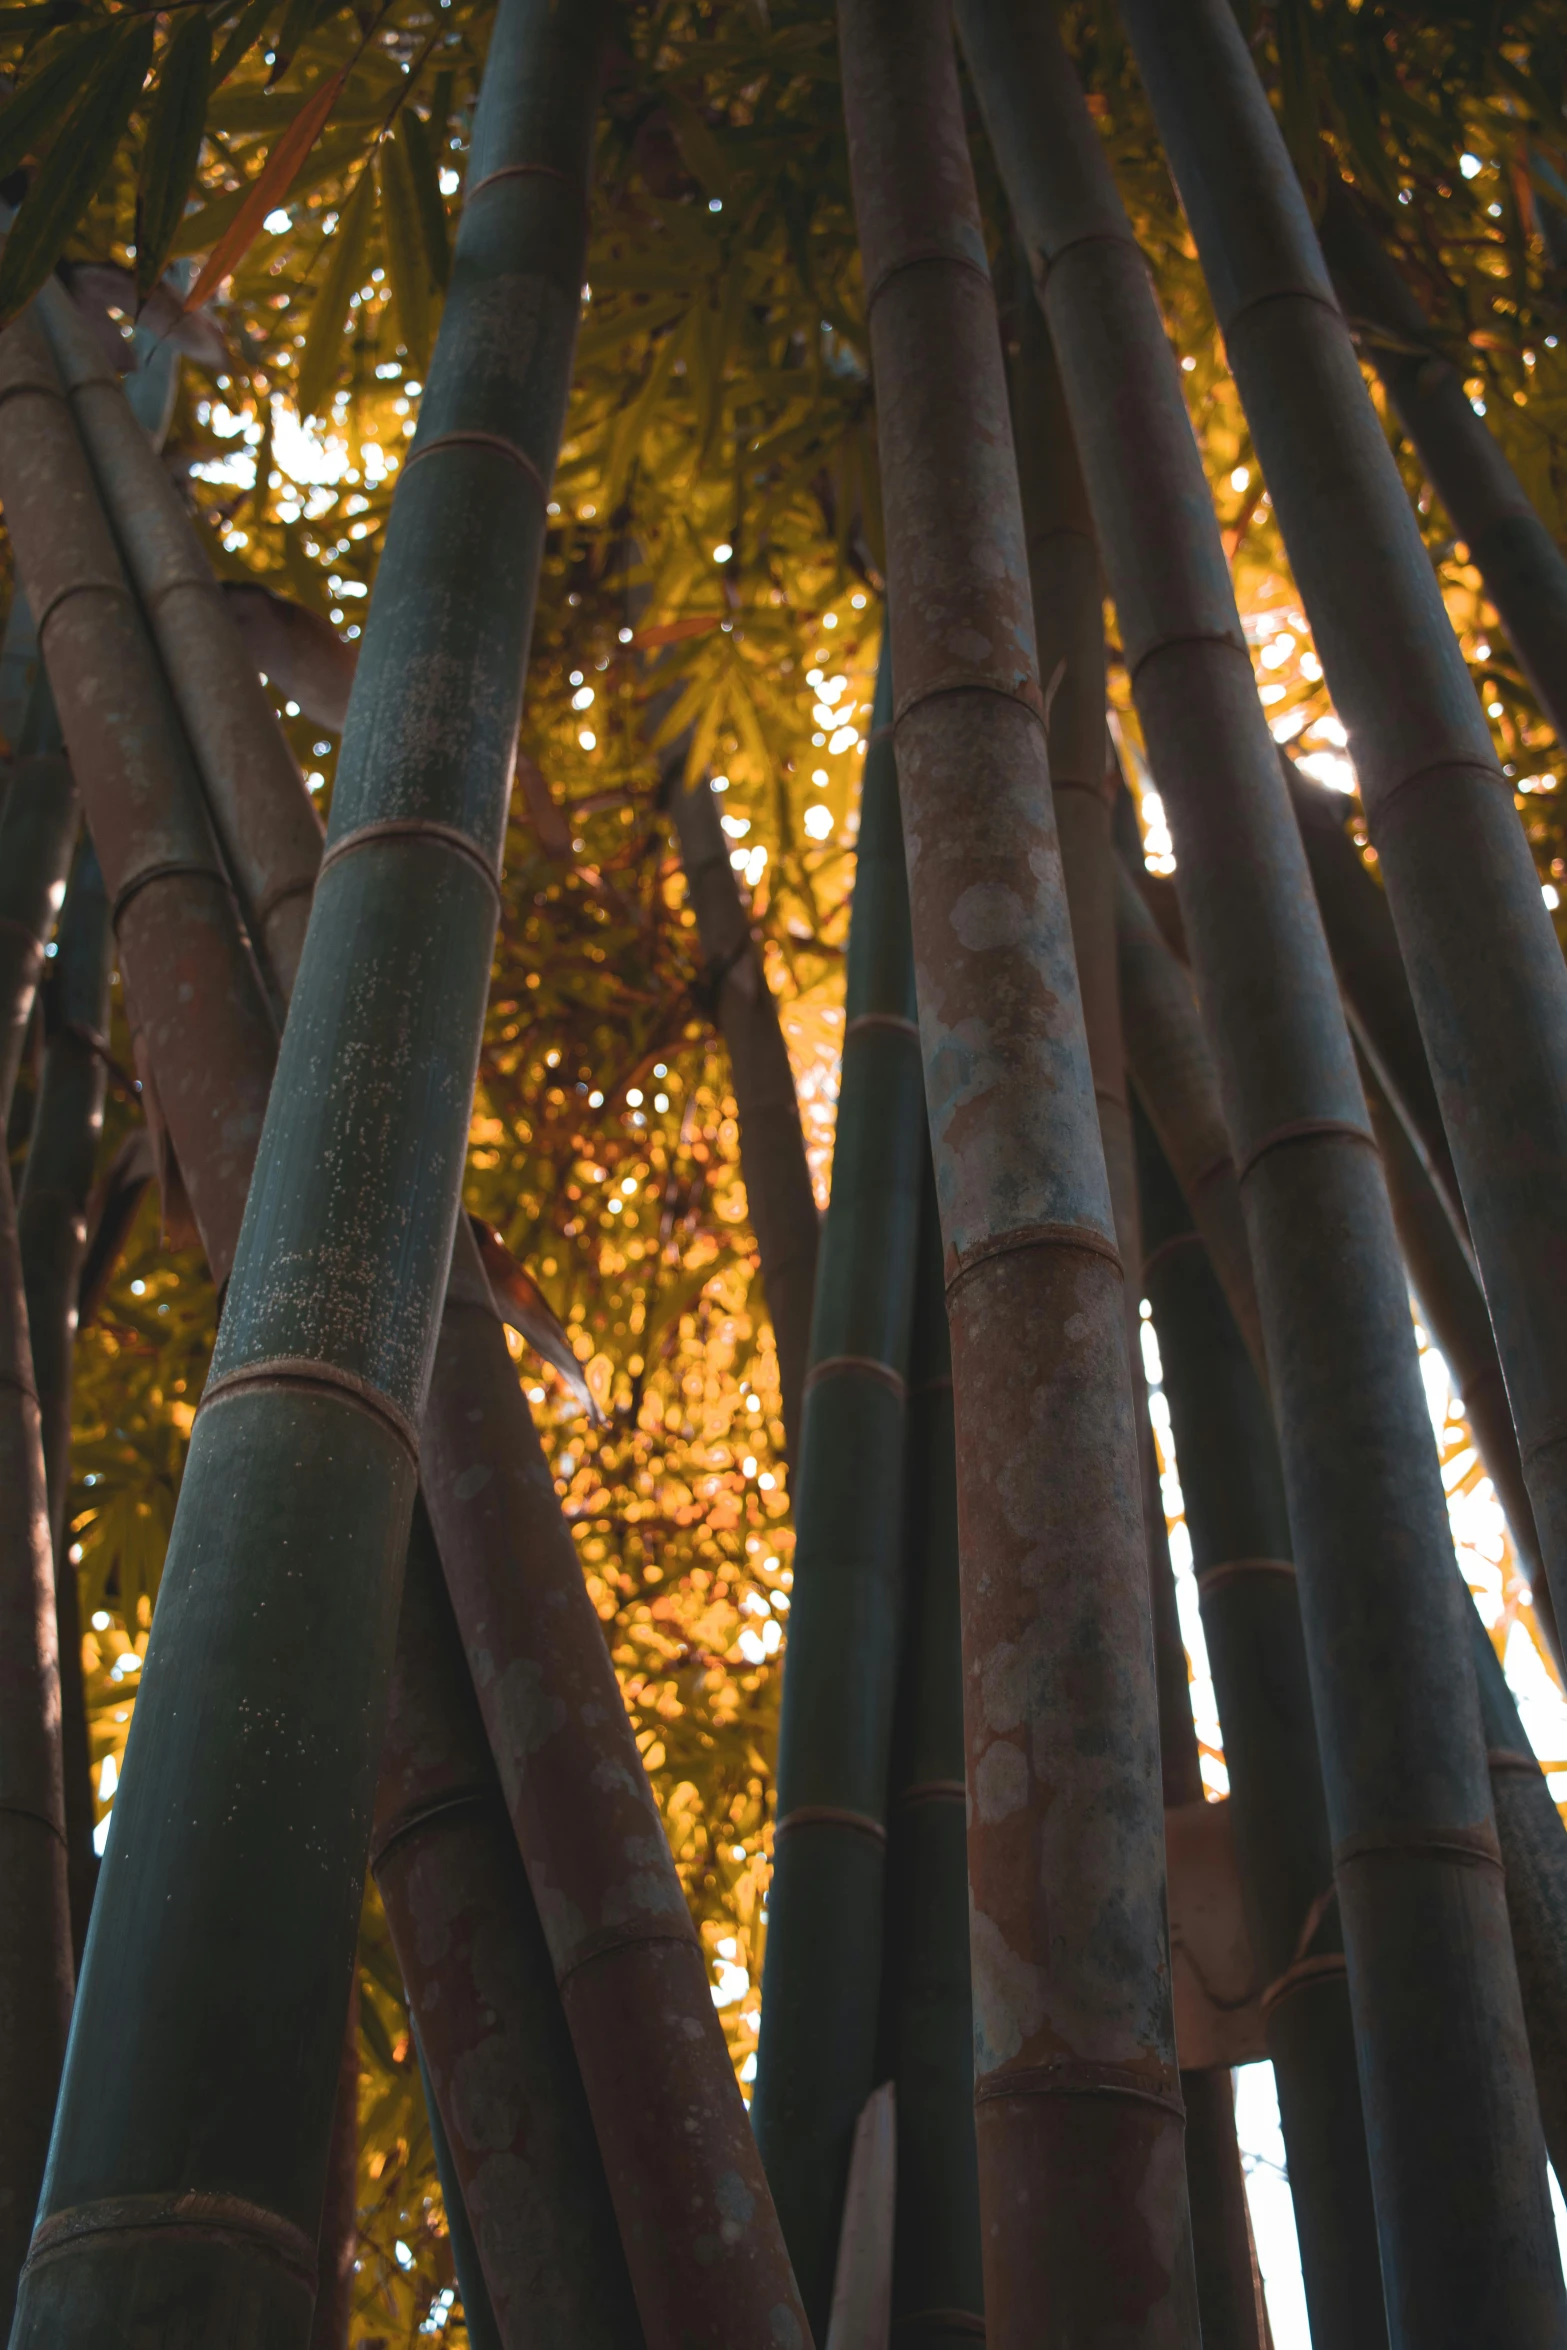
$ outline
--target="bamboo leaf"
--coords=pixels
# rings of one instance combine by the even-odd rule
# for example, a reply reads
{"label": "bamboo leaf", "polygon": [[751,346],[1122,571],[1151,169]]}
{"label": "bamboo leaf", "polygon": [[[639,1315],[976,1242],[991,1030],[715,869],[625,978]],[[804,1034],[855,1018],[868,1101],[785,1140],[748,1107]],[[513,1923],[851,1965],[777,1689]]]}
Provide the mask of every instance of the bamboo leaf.
{"label": "bamboo leaf", "polygon": [[297,406],[302,417],[321,413],[336,377],[350,298],[357,286],[362,271],[375,190],[372,175],[367,166],[341,214],[334,236],[328,242],[329,259],[315,300],[296,387]]}
{"label": "bamboo leaf", "polygon": [[400,135],[406,142],[407,159],[431,283],[444,294],[450,273],[449,229],[445,205],[440,189],[433,135],[438,136],[433,119],[428,124],[410,108],[405,109],[400,119]]}
{"label": "bamboo leaf", "polygon": [[672,126],[689,168],[711,195],[727,202],[733,193],[733,181],[713,134],[695,106],[674,91],[666,91],[664,102]]}
{"label": "bamboo leaf", "polygon": [[476,1218],[470,1218],[498,1313],[559,1374],[582,1405],[595,1428],[604,1425],[604,1418],[562,1324],[533,1278],[509,1251],[497,1232]]}
{"label": "bamboo leaf", "polygon": [[268,213],[283,202],[327,121],[351,67],[346,64],[318,84],[303,100],[292,120],[275,143],[262,170],[249,187],[229,227],[202,268],[185,302],[186,310],[198,307],[236,268],[256,238]]}
{"label": "bamboo leaf", "polygon": [[61,129],[14,219],[0,264],[0,319],[10,319],[49,277],[74,229],[103,183],[144,82],[152,57],[154,22],[150,16],[120,35],[108,60]]}
{"label": "bamboo leaf", "polygon": [[152,109],[137,201],[137,288],[144,297],[158,283],[197,171],[212,64],[211,29],[204,12],[198,9],[188,17],[166,49]]}
{"label": "bamboo leaf", "polygon": [[268,74],[266,88],[270,90],[285,74],[306,37],[341,11],[348,0],[288,0],[273,50],[273,61]]}
{"label": "bamboo leaf", "polygon": [[248,4],[242,9],[228,37],[218,55],[211,77],[211,89],[219,89],[260,36],[276,5],[276,0],[248,0]]}
{"label": "bamboo leaf", "polygon": [[77,38],[53,48],[51,56],[16,92],[0,111],[0,178],[8,177],[30,156],[39,152],[47,137],[93,80],[124,31],[121,25],[104,26],[100,22]]}
{"label": "bamboo leaf", "polygon": [[407,349],[409,365],[422,378],[428,366],[432,332],[431,286],[406,145],[401,124],[381,145],[377,158],[389,279],[400,336]]}

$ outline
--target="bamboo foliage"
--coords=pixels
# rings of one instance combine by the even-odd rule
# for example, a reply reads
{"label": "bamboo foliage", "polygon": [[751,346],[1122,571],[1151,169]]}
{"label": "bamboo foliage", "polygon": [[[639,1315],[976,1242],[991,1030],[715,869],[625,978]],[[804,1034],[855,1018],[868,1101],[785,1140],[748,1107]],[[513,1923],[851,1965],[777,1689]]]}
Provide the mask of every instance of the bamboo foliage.
{"label": "bamboo foliage", "polygon": [[[580,289],[582,196],[597,63],[592,24],[570,39],[544,9],[519,0],[498,21],[475,138],[476,163],[437,360],[360,673],[328,849],[203,1411],[198,1417],[88,1953],[20,2339],[93,2339],[106,2312],[178,2306],[188,2338],[226,2329],[225,2306],[261,2308],[272,2339],[307,2329],[327,2136],[414,1473],[413,1459],[458,1193],[495,911],[494,864],[504,820],[547,484],[559,435]],[[239,2032],[272,2116],[247,2115],[242,2144],[202,2137],[201,2085]],[[176,2002],[169,1988],[229,1919],[244,1918],[246,1970]],[[525,352],[491,331],[495,284],[536,323]],[[197,1721],[175,1693],[191,1672],[231,1698]],[[258,1776],[250,1742],[276,1720],[290,1731]],[[127,2004],[163,2022],[128,2045],[116,2024]],[[131,2194],[150,2234],[102,2227]],[[310,1579],[308,1627],[278,1572]],[[156,2223],[176,2206],[185,2224],[173,2238]],[[203,2148],[199,2186],[187,2174],[190,2146]],[[436,571],[450,584],[440,606],[426,592]],[[549,175],[514,167],[551,158]]]}
{"label": "bamboo foliage", "polygon": [[908,892],[890,725],[894,686],[884,649],[865,771],[846,983],[844,1044],[832,1196],[822,1238],[794,1498],[797,1535],[777,1774],[777,1816],[755,2112],[756,2132],[814,2331],[825,2333],[851,2147],[859,2117],[873,2088],[882,1952],[888,1777],[897,1675],[905,1415],[925,1123],[909,940]]}
{"label": "bamboo foliage", "polygon": [[[1244,1199],[1285,1470],[1349,1970],[1392,2340],[1439,2344],[1507,2315],[1520,2340],[1553,2339],[1562,2319],[1561,2277],[1541,2189],[1541,2146],[1467,1648],[1468,1632],[1390,1213],[1301,847],[1256,686],[1175,363],[1137,245],[1071,65],[1050,23],[1008,0],[973,0],[959,15],[982,104],[1055,340],[1145,738],[1175,835],[1180,903]],[[1142,6],[1126,7],[1145,74],[1169,49]],[[1439,2088],[1422,2056],[1441,2029],[1453,2056]],[[1390,1684],[1370,1664],[1398,1644],[1402,1670]],[[1240,34],[1225,14],[1245,76],[1255,80]]]}
{"label": "bamboo foliage", "polygon": [[[899,766],[922,1039],[951,1321],[960,1500],[978,2142],[988,2335],[1000,2345],[1092,2339],[1118,2325],[1163,2343],[1197,2336],[1166,1963],[1157,1732],[1147,1618],[1147,1575],[1126,1350],[1124,1303],[1048,784],[1023,529],[990,284],[945,12],[856,0],[840,12],[846,119],[878,394]],[[1113,1745],[1089,1728],[1116,1721]]]}

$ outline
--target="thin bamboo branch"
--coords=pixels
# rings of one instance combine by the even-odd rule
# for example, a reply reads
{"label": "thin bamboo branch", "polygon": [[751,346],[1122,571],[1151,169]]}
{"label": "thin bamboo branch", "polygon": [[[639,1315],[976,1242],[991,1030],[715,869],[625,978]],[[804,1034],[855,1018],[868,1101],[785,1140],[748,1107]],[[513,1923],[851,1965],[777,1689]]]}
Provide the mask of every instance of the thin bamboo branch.
{"label": "thin bamboo branch", "polygon": [[71,2010],[73,1977],[61,1745],[57,1631],[40,1419],[33,1378],[9,1165],[0,1163],[0,1880],[6,1891],[0,1903],[0,2323],[8,2327],[39,2193]]}
{"label": "thin bamboo branch", "polygon": [[864,780],[846,979],[845,1024],[831,1203],[823,1229],[800,1452],[793,1479],[796,1543],[776,1782],[777,1818],[753,2122],[814,2333],[826,2333],[851,2146],[873,2087],[882,1950],[888,1779],[897,1678],[903,1537],[904,1427],[922,1168],[927,1151],[897,773],[891,738],[892,677],[885,643]]}
{"label": "thin bamboo branch", "polygon": [[885,508],[898,753],[920,1014],[951,1323],[959,1473],[978,2131],[988,2338],[1005,2349],[1125,2338],[1176,2345],[1198,2338],[1168,1980],[1155,1699],[1122,1285],[1053,818],[1023,532],[996,319],[945,9],[844,0],[839,23],[851,170],[867,289]]}
{"label": "thin bamboo branch", "polygon": [[[1470,1663],[1465,1613],[1390,1212],[1301,845],[1263,715],[1174,354],[1097,133],[1052,21],[1020,0],[965,0],[959,12],[977,88],[1056,343],[1140,716],[1176,840],[1177,886],[1244,1200],[1283,1454],[1348,1965],[1393,2341],[1432,2350],[1498,2328],[1520,2343],[1558,2341],[1567,2313],[1544,2188],[1543,2156]],[[1124,0],[1138,51],[1185,80],[1220,68],[1188,28],[1224,17],[1243,74],[1256,83],[1240,32],[1223,6],[1152,9]]]}

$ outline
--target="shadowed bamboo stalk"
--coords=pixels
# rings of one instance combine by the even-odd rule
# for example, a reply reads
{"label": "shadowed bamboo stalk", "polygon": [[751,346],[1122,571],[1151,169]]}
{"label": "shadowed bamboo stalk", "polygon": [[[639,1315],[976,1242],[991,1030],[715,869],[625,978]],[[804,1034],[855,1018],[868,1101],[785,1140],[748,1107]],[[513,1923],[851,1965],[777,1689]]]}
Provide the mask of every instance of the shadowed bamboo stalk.
{"label": "shadowed bamboo stalk", "polygon": [[355,2264],[358,2245],[359,2096],[360,2078],[358,1979],[352,1985],[341,2050],[327,2166],[326,2185],[318,2247],[318,2286],[308,2350],[349,2350],[355,2283]]}
{"label": "shadowed bamboo stalk", "polygon": [[845,1024],[831,1202],[823,1229],[801,1443],[792,1479],[796,1541],[776,1780],[777,1818],[753,2122],[814,2333],[826,2333],[850,2152],[859,2115],[874,2085],[881,1970],[888,1783],[897,1674],[903,1543],[904,1418],[926,1127],[909,937],[908,896],[891,730],[892,680],[885,641],[865,769],[846,977]]}
{"label": "shadowed bamboo stalk", "polygon": [[1556,1304],[1567,1269],[1567,975],[1530,853],[1412,510],[1337,305],[1280,131],[1227,0],[1182,0],[1174,6],[1127,0],[1122,9],[1206,274],[1232,366],[1334,703],[1348,726],[1368,822],[1399,936],[1497,1339],[1559,1619],[1567,1605],[1567,1325]]}
{"label": "shadowed bamboo stalk", "polygon": [[1135,1110],[1145,1246],[1145,1282],[1157,1333],[1230,1784],[1230,1811],[1248,1925],[1264,1986],[1268,2049],[1274,2065],[1313,2341],[1353,2350],[1384,2350],[1387,2338],[1379,2258],[1330,1847],[1282,1480],[1267,1399],[1182,1195],[1149,1123]]}
{"label": "shadowed bamboo stalk", "polygon": [[[1165,1806],[1202,1800],[1200,1765],[1141,1365],[1138,1327],[1142,1250],[1122,1037],[1111,797],[1105,775],[1105,650],[1098,550],[1055,355],[1025,264],[1018,300],[1018,345],[1013,375],[1013,412],[1040,674],[1046,691],[1049,768],[1066,895],[1116,1235],[1128,1279],[1123,1297],[1142,1475]],[[1258,2350],[1258,2307],[1228,2069],[1218,2076],[1183,2070],[1186,2168],[1202,2334],[1207,2350]]]}
{"label": "shadowed bamboo stalk", "polygon": [[36,313],[53,353],[103,504],[158,651],[231,873],[239,888],[247,927],[286,1002],[297,971],[321,848],[321,824],[255,667],[246,654],[194,522],[129,402],[103,345],[65,289],[52,280],[38,295]]}
{"label": "shadowed bamboo stalk", "polygon": [[676,777],[670,805],[706,968],[714,1018],[728,1053],[738,1113],[741,1170],[777,1352],[787,1451],[791,1467],[798,1470],[820,1227],[786,1043],[733,867],[712,786],[704,776],[686,790]]}
{"label": "shadowed bamboo stalk", "polygon": [[73,1976],[62,1765],[57,1633],[40,1418],[34,1386],[9,1166],[0,1163],[0,1879],[5,1891],[0,1903],[0,2325],[7,2329],[39,2193],[71,2008]]}
{"label": "shadowed bamboo stalk", "polygon": [[455,2193],[472,2229],[498,2343],[506,2350],[639,2350],[642,2339],[593,2129],[537,1915],[506,1815],[422,1503],[411,1531],[371,1858],[413,2013],[434,2115],[441,2117]]}
{"label": "shadowed bamboo stalk", "polygon": [[99,1865],[92,1841],[95,1815],[82,1672],[79,1600],[68,1529],[73,1368],[79,1280],[86,1239],[86,1212],[103,1118],[113,939],[103,878],[91,841],[82,842],[59,927],[48,1000],[48,1046],[17,1205],[19,1240],[43,1438],[59,1629],[63,1761],[70,1868],[73,1945],[80,1964]]}
{"label": "shadowed bamboo stalk", "polygon": [[444,2125],[419,2041],[417,2019],[413,2019],[413,2036],[437,2174],[441,2187],[453,2261],[470,2350],[505,2350],[495,2317]]}
{"label": "shadowed bamboo stalk", "polygon": [[[84,1968],[42,2210],[19,2306],[18,2343],[76,2344],[145,2322],[173,2346],[233,2333],[240,2309],[256,2342],[296,2343],[308,2334],[325,2159],[424,1400],[460,1185],[496,907],[496,879],[543,530],[580,303],[586,158],[596,82],[596,19],[566,25],[540,0],[503,0],[485,69],[454,271],[420,424],[396,497],[339,768],[334,818],[206,1394],[195,1427]],[[212,2093],[240,2049],[255,2090],[243,2111]]]}
{"label": "shadowed bamboo stalk", "polygon": [[1567,741],[1567,560],[1533,505],[1486,421],[1476,412],[1464,387],[1465,366],[1454,363],[1351,189],[1331,170],[1318,232],[1333,285],[1365,356],[1373,362],[1430,482],[1466,547],[1542,708],[1562,740]]}
{"label": "shadowed bamboo stalk", "polygon": [[0,815],[0,1126],[8,1119],[43,966],[45,948],[62,902],[79,810],[71,768],[62,753],[48,684],[40,675],[31,690],[19,756],[13,764]]}
{"label": "shadowed bamboo stalk", "polygon": [[[1175,836],[1179,898],[1243,1194],[1284,1465],[1346,1948],[1392,2340],[1434,2350],[1488,2333],[1521,2344],[1560,2343],[1567,2318],[1473,1683],[1465,1613],[1390,1212],[1296,826],[1257,691],[1173,350],[1092,120],[1052,21],[1020,0],[969,0],[959,9],[976,85],[1055,340],[1140,717]],[[1141,2],[1126,9],[1141,49],[1154,42]]]}
{"label": "shadowed bamboo stalk", "polygon": [[927,1155],[916,1280],[907,1411],[903,1635],[888,1824],[886,1951],[878,2072],[896,2083],[897,2183],[892,2312],[899,2350],[958,2350],[984,2336],[984,2298],[973,2094],[973,2035],[968,1938],[958,1519],[950,1350],[943,1286],[940,1229]]}
{"label": "shadowed bamboo stalk", "polygon": [[1123,1296],[1049,788],[1022,522],[997,327],[945,9],[844,0],[840,32],[851,171],[868,297],[885,507],[898,753],[917,983],[951,1329],[959,1482],[977,2114],[988,2339],[997,2344],[1195,2344],[1197,2330],[1166,1951],[1161,1808],[1147,1576]]}

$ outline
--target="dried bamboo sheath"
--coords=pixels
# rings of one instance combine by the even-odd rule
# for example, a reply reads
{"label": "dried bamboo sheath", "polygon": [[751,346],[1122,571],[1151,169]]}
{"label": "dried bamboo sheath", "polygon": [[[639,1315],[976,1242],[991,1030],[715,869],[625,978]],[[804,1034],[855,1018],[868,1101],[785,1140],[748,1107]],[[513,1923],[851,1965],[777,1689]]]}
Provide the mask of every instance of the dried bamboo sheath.
{"label": "dried bamboo sheath", "polygon": [[[1522,2342],[1559,2341],[1565,2305],[1544,2190],[1542,2153],[1457,1577],[1390,1215],[1300,843],[1256,690],[1174,357],[1099,141],[1053,25],[1017,0],[967,0],[959,15],[982,103],[1055,337],[1144,730],[1175,831],[1180,899],[1243,1191],[1284,1460],[1349,1968],[1393,2341],[1427,2349],[1489,2332]],[[1141,53],[1156,42],[1142,5],[1127,10]],[[1239,190],[1232,210],[1242,229],[1252,216]]]}
{"label": "dried bamboo sheath", "polygon": [[959,1461],[978,2134],[988,2338],[1000,2345],[1110,2340],[1187,2345],[1197,2338],[1165,1945],[1159,1765],[1143,1537],[1122,1293],[1048,782],[1022,523],[995,317],[945,11],[847,0],[840,26],[852,178],[866,275],[885,496],[898,754],[922,1038],[948,1284]]}
{"label": "dried bamboo sheath", "polygon": [[1128,0],[1124,13],[1188,215],[1329,686],[1345,719],[1488,1299],[1558,1613],[1567,1605],[1567,1328],[1555,1302],[1567,1267],[1567,975],[1527,845],[1405,492],[1366,390],[1281,136],[1232,13],[1220,0],[1189,0],[1163,9]]}

